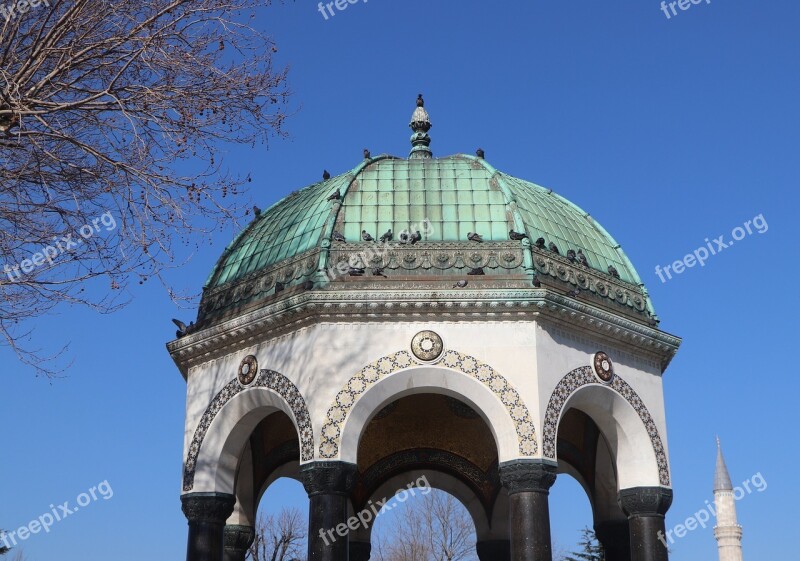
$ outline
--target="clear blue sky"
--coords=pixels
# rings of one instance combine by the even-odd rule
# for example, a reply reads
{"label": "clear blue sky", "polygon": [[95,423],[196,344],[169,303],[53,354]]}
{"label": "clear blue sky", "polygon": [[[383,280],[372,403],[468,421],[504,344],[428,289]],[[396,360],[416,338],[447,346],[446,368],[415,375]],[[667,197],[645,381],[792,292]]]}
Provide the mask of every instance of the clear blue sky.
{"label": "clear blue sky", "polygon": [[[324,167],[336,175],[358,164],[363,149],[407,155],[410,117],[416,93],[423,92],[434,124],[432,149],[439,156],[484,147],[489,162],[499,169],[553,189],[591,212],[621,243],[649,287],[664,329],[685,339],[665,378],[669,444],[675,495],[667,526],[682,522],[710,499],[715,455],[714,435],[720,434],[734,483],[761,472],[769,487],[738,502],[746,559],[778,559],[794,548],[798,453],[793,418],[799,385],[791,364],[796,361],[798,297],[798,149],[800,145],[800,4],[794,0],[712,0],[667,19],[657,0],[480,2],[472,0],[373,0],[356,3],[326,22],[312,1],[304,0],[264,10],[260,24],[275,34],[283,61],[290,64],[295,113],[288,123],[291,139],[232,153],[228,165],[254,176],[252,195],[262,208],[319,178]],[[68,341],[75,362],[66,379],[51,382],[35,378],[4,351],[1,421],[4,433],[0,473],[0,527],[14,529],[106,479],[114,492],[24,543],[31,561],[168,561],[185,557],[186,524],[179,503],[185,385],[163,345],[175,335],[170,317],[192,318],[195,310],[176,310],[158,285],[134,286],[132,305],[114,316],[98,316],[86,310],[62,308],[60,314],[37,321],[37,341],[52,347]],[[590,519],[588,503],[574,482],[561,478],[552,493],[553,531],[558,543],[569,549]],[[758,215],[765,217],[769,231],[752,235],[664,284],[659,281],[654,266],[669,264]],[[229,228],[170,277],[177,287],[197,291],[234,231]],[[712,530],[697,530],[671,546],[675,561],[706,561],[716,556]],[[269,494],[270,506],[304,503],[297,485],[283,485]]]}

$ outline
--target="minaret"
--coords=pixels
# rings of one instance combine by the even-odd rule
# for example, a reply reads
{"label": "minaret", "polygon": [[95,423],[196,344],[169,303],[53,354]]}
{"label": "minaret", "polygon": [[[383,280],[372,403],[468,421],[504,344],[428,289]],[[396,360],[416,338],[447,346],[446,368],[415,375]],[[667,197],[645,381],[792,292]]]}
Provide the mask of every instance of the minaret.
{"label": "minaret", "polygon": [[723,457],[719,438],[717,438],[717,446],[718,450],[714,483],[714,498],[717,514],[717,524],[713,530],[718,543],[719,561],[742,561],[743,557],[741,548],[742,528],[737,522],[734,493],[729,474]]}

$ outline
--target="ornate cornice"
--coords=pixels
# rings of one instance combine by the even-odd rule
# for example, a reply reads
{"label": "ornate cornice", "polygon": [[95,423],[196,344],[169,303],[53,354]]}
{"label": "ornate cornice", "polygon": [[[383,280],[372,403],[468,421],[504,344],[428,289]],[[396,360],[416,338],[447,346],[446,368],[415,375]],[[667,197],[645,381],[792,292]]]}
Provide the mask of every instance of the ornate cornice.
{"label": "ornate cornice", "polygon": [[639,487],[635,488],[623,489],[619,491],[619,504],[627,516],[632,517],[648,517],[659,516],[663,517],[671,505],[673,497],[673,493],[671,489],[660,487]]}
{"label": "ornate cornice", "polygon": [[355,464],[337,461],[317,461],[302,465],[300,471],[303,485],[309,497],[322,494],[349,495],[355,484],[357,468]]}
{"label": "ornate cornice", "polygon": [[[243,313],[254,306],[288,298],[305,289],[300,286],[303,280],[313,280],[317,289],[321,286],[365,290],[388,290],[432,288],[440,290],[453,284],[471,269],[486,270],[480,282],[490,288],[529,288],[534,274],[538,280],[550,279],[564,288],[581,291],[600,306],[610,308],[647,324],[658,324],[645,289],[546,250],[537,248],[526,239],[520,241],[501,241],[476,244],[460,241],[426,242],[419,244],[327,241],[317,247],[225,284],[205,290],[198,314],[198,326],[223,321],[228,316]],[[366,269],[365,276],[354,278],[347,273],[351,267]],[[382,276],[371,277],[372,267],[385,271]],[[284,293],[275,292],[278,281],[286,288]]]}
{"label": "ornate cornice", "polygon": [[187,519],[191,523],[212,523],[223,524],[228,518],[232,514],[235,503],[235,496],[224,493],[192,493],[181,496],[182,510]]}
{"label": "ornate cornice", "polygon": [[507,490],[509,495],[522,492],[534,492],[547,494],[556,480],[557,472],[557,465],[536,460],[513,460],[515,461],[504,462],[499,465],[500,482]]}
{"label": "ornate cornice", "polygon": [[185,377],[190,367],[315,323],[334,322],[412,320],[483,321],[533,320],[542,318],[580,329],[595,338],[603,339],[626,348],[630,352],[649,355],[658,360],[664,370],[676,352],[681,340],[656,328],[565,295],[552,288],[533,289],[516,287],[500,288],[453,289],[448,286],[437,288],[402,289],[336,290],[305,291],[253,310],[237,317],[195,332],[168,343],[167,348]]}

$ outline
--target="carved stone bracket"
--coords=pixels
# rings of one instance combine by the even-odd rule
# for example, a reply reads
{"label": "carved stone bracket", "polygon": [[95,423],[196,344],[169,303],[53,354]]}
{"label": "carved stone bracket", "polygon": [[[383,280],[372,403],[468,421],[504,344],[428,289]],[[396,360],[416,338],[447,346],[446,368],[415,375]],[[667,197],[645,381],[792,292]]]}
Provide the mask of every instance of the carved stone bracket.
{"label": "carved stone bracket", "polygon": [[664,516],[672,503],[673,493],[671,489],[660,487],[639,487],[635,488],[623,489],[619,491],[619,503],[625,514],[630,517],[649,516]]}
{"label": "carved stone bracket", "polygon": [[301,466],[301,476],[304,487],[310,497],[323,494],[348,495],[352,490],[355,484],[356,474],[357,469],[355,464],[337,461],[317,461]]}
{"label": "carved stone bracket", "polygon": [[187,519],[191,523],[224,523],[227,518],[232,514],[235,503],[235,496],[223,493],[193,493],[181,496],[182,510]]}
{"label": "carved stone bracket", "polygon": [[535,492],[547,494],[556,480],[558,466],[537,460],[516,460],[503,463],[499,465],[500,481],[508,491],[509,495],[522,492]]}

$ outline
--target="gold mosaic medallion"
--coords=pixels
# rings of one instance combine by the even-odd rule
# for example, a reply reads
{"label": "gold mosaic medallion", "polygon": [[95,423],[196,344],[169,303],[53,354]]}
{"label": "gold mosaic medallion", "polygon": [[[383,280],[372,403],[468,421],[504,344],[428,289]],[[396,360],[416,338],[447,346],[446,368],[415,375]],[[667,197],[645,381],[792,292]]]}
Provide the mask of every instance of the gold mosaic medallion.
{"label": "gold mosaic medallion", "polygon": [[414,336],[411,342],[411,349],[414,356],[423,361],[433,361],[441,356],[443,349],[443,342],[441,337],[435,332],[426,330],[418,333]]}
{"label": "gold mosaic medallion", "polygon": [[606,353],[602,351],[595,353],[593,363],[595,373],[602,381],[607,383],[611,381],[614,374],[612,361]]}
{"label": "gold mosaic medallion", "polygon": [[245,386],[251,384],[257,375],[258,365],[256,357],[252,355],[249,355],[243,359],[239,367],[238,374],[238,379],[241,384]]}

